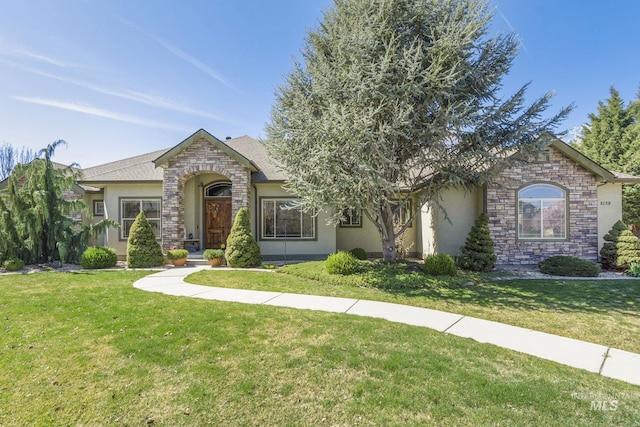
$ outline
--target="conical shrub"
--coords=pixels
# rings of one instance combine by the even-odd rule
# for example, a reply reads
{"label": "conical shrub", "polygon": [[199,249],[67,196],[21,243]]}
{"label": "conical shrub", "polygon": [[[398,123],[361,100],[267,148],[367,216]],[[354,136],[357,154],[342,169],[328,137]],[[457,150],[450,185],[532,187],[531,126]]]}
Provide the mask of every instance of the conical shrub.
{"label": "conical shrub", "polygon": [[248,212],[246,208],[241,208],[236,215],[235,219],[226,243],[225,258],[229,266],[239,268],[250,267],[260,265],[262,258],[260,253],[260,249],[251,232]]}
{"label": "conical shrub", "polygon": [[640,245],[637,238],[630,230],[626,229],[621,232],[618,238],[616,246],[617,248],[617,256],[616,265],[620,268],[628,268],[633,263],[640,263]]}
{"label": "conical shrub", "polygon": [[150,224],[147,219],[143,211],[140,211],[130,229],[127,245],[127,266],[130,268],[144,268],[161,266],[165,264],[164,255]]}
{"label": "conical shrub", "polygon": [[603,237],[605,242],[600,251],[602,268],[607,269],[613,269],[617,268],[617,257],[618,251],[617,246],[618,239],[622,231],[629,229],[626,224],[619,220],[615,223],[610,231]]}
{"label": "conical shrub", "polygon": [[468,235],[465,244],[461,249],[462,255],[457,258],[458,265],[461,269],[482,272],[490,272],[495,268],[497,257],[494,251],[494,243],[490,235],[490,231],[488,225],[489,219],[486,213],[482,213],[476,221]]}

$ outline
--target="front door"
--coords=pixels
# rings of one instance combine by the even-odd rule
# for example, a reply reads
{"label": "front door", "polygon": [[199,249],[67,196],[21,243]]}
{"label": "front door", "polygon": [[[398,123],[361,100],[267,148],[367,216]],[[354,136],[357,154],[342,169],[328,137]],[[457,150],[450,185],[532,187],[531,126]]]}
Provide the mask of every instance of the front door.
{"label": "front door", "polygon": [[231,219],[231,198],[227,199],[209,199],[205,201],[205,221],[206,227],[205,248],[221,248],[221,245],[225,244],[232,224]]}

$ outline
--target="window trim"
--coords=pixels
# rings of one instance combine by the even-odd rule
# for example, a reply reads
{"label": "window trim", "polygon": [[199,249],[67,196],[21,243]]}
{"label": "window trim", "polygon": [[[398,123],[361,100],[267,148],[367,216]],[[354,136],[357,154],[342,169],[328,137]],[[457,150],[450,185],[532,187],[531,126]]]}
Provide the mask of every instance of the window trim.
{"label": "window trim", "polygon": [[[347,208],[342,211],[342,217],[339,223],[339,228],[362,228],[363,226],[362,222],[363,217],[362,213],[362,209]],[[355,215],[353,214],[357,212],[358,222],[354,223],[353,219]],[[348,222],[344,221],[348,218]]]}
{"label": "window trim", "polygon": [[98,200],[93,200],[93,216],[105,216],[105,206],[104,201],[105,200],[102,199]]}
{"label": "window trim", "polygon": [[119,237],[119,241],[127,241],[129,236],[124,236],[125,229],[124,224],[124,220],[129,220],[132,218],[123,218],[123,203],[126,201],[137,201],[141,204],[145,201],[150,201],[159,202],[159,217],[155,217],[151,218],[147,217],[148,220],[153,221],[158,221],[159,225],[158,229],[159,233],[155,239],[159,242],[162,238],[162,197],[120,197],[118,200],[118,204],[119,208],[118,217],[119,218],[118,223],[120,224]]}
{"label": "window trim", "polygon": [[[317,241],[318,237],[317,216],[310,214],[312,222],[313,232],[313,237],[280,236],[268,237],[264,237],[264,201],[274,201],[274,207],[277,202],[299,200],[299,198],[282,196],[284,197],[269,197],[259,197],[259,202],[258,206],[259,212],[259,225],[258,240],[263,241]],[[277,223],[277,211],[274,211],[274,224]],[[305,213],[300,209],[301,215]]]}
{"label": "window trim", "polygon": [[[554,182],[539,181],[525,184],[517,189],[515,193],[516,233],[516,241],[533,242],[562,242],[570,240],[570,215],[569,202],[570,200],[568,188]],[[541,233],[540,237],[521,237],[520,232],[521,217],[520,216],[520,192],[524,190],[537,185],[544,185],[558,189],[564,193],[564,227],[565,235],[561,237],[544,237],[544,229],[542,226],[540,231]],[[525,199],[542,201],[549,200],[558,200],[560,199],[544,198],[523,198]],[[541,221],[544,219],[541,215]]]}

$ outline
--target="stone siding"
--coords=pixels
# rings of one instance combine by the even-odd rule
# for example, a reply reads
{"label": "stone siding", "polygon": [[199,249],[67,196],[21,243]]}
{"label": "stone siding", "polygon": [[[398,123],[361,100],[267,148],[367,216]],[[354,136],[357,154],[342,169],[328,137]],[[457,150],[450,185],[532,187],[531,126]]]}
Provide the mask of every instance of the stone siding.
{"label": "stone siding", "polygon": [[184,219],[184,190],[186,181],[199,174],[215,172],[227,177],[232,182],[232,212],[233,218],[241,207],[250,208],[250,196],[251,174],[249,170],[227,154],[204,139],[201,139],[170,159],[168,166],[163,171],[162,232],[162,245],[165,252],[173,246],[182,247],[185,232]]}
{"label": "stone siding", "polygon": [[[501,174],[502,184],[488,188],[486,198],[487,213],[490,219],[489,227],[494,241],[498,264],[536,264],[547,257],[555,255],[567,255],[594,261],[598,260],[597,185],[596,176],[571,160],[555,149],[549,148],[549,162],[538,162],[526,164],[508,169]],[[520,188],[531,183],[548,183],[565,187],[569,199],[567,215],[567,239],[562,241],[541,241],[519,240],[517,236],[517,193]]]}

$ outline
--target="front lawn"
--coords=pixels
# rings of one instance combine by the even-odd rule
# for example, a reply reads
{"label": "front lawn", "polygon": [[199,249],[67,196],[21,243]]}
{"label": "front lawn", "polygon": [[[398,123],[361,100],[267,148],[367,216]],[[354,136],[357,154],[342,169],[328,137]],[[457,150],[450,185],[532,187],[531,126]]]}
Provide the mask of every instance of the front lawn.
{"label": "front lawn", "polygon": [[[289,265],[277,270],[279,274],[232,271],[203,271],[187,277],[188,282],[214,286],[334,296],[390,302],[428,308],[481,318],[592,342],[633,352],[640,353],[640,280],[583,280],[517,279],[495,281],[496,274],[459,276],[454,278],[433,278],[407,269],[402,266],[388,267],[350,276],[328,275],[323,268],[323,261]],[[464,286],[472,281],[474,286]]]}
{"label": "front lawn", "polygon": [[[109,271],[78,273],[51,273],[0,276],[0,425],[91,425],[146,426],[239,425],[272,426],[341,425],[441,425],[445,426],[518,425],[633,425],[640,417],[640,387],[488,345],[416,327],[362,317],[265,306],[228,303],[150,293],[133,288],[131,283],[149,272]],[[256,277],[289,280],[283,275],[254,273]]]}

